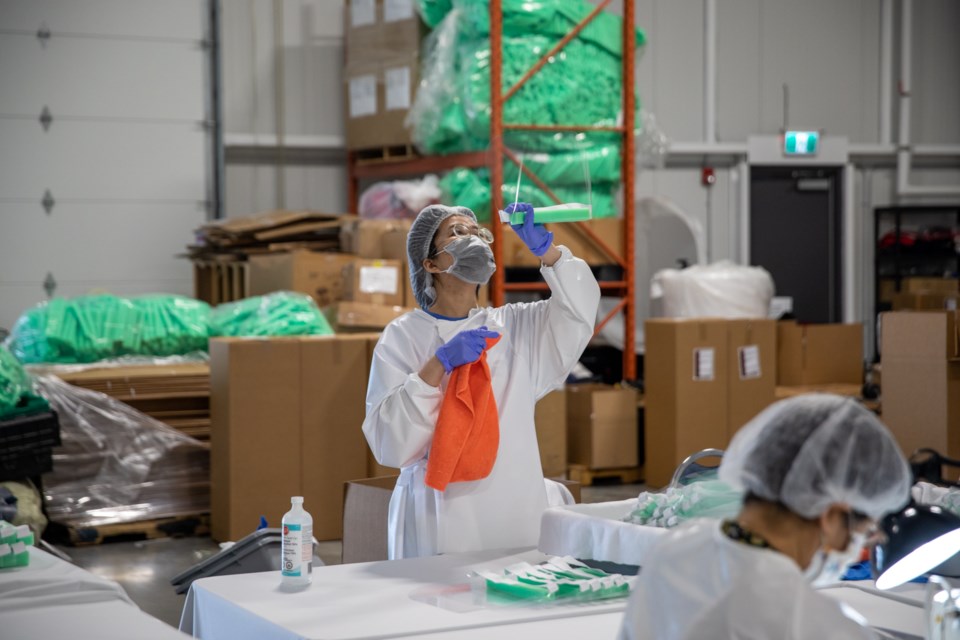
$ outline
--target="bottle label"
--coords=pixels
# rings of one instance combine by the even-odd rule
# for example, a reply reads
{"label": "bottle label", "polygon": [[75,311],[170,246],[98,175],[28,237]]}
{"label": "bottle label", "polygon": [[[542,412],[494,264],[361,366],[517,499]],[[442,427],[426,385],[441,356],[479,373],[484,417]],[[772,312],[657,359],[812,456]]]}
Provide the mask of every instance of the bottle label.
{"label": "bottle label", "polygon": [[313,539],[312,532],[312,524],[302,526],[301,544],[302,552],[302,564],[301,566],[306,568],[306,574],[312,574],[312,562],[313,552],[312,543]]}
{"label": "bottle label", "polygon": [[282,576],[302,576],[304,546],[301,525],[297,524],[284,524],[282,531]]}

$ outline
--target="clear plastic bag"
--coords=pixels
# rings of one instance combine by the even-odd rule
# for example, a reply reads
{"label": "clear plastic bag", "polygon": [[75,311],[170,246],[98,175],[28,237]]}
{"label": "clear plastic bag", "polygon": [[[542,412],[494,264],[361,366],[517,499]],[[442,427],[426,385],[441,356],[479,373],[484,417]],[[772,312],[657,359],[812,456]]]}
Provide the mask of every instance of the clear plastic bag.
{"label": "clear plastic bag", "polygon": [[376,183],[367,188],[360,197],[358,211],[361,218],[374,219],[413,219],[426,206],[439,203],[442,195],[436,175],[430,174],[419,180],[408,180]]}
{"label": "clear plastic bag", "polygon": [[210,504],[209,447],[143,414],[129,406],[104,394],[73,386],[52,375],[42,375],[35,379],[37,389],[50,403],[59,416],[62,445],[53,450],[54,470],[44,476],[44,493],[48,515],[52,521],[73,526],[91,526],[208,512]]}
{"label": "clear plastic bag", "polygon": [[[454,0],[452,9],[425,40],[420,85],[406,122],[419,149],[425,153],[449,153],[485,149],[489,142],[490,95],[489,4],[486,0]],[[621,18],[603,11],[505,103],[503,117],[506,122],[615,126],[621,119]],[[506,0],[503,7],[503,88],[509,89],[581,19],[593,11],[593,6],[581,0],[548,0],[537,2]],[[562,133],[508,130],[503,138],[510,147],[523,150],[582,150],[588,147],[617,142],[617,132]],[[421,11],[440,15],[435,2]],[[642,31],[636,31],[638,47],[645,41]]]}
{"label": "clear plastic bag", "polygon": [[664,317],[762,318],[767,316],[774,289],[773,277],[763,268],[743,266],[725,260],[709,265],[695,265],[685,269],[664,269],[656,273],[651,282],[651,305],[660,304]]}
{"label": "clear plastic bag", "polygon": [[213,335],[227,337],[299,336],[304,335],[333,335],[333,330],[311,297],[304,294],[287,291],[281,291],[262,296],[247,298],[231,303],[220,305],[213,311],[212,328]]}
{"label": "clear plastic bag", "polygon": [[636,507],[622,520],[635,524],[667,528],[671,528],[695,518],[711,518],[720,519],[734,517],[739,511],[742,501],[742,494],[721,481],[713,479],[700,481],[684,486],[670,487],[661,493],[643,492],[638,496]]}

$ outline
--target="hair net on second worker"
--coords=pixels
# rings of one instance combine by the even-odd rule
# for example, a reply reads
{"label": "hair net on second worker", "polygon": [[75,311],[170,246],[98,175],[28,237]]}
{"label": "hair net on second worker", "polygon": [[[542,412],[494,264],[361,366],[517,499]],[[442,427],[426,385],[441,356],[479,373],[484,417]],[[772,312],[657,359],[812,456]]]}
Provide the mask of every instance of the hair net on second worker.
{"label": "hair net on second worker", "polygon": [[841,503],[876,520],[904,506],[910,498],[911,474],[908,464],[888,430],[871,412],[852,399],[829,394],[807,394],[778,402],[761,413],[735,435],[721,462],[719,476],[721,480],[770,501],[781,503],[798,515],[812,519],[821,515],[832,504]]}
{"label": "hair net on second worker", "polygon": [[423,262],[430,254],[432,241],[441,223],[447,218],[454,215],[466,216],[477,222],[475,214],[469,208],[457,206],[431,205],[421,210],[410,229],[407,240],[407,250],[411,285],[417,302],[422,308],[426,309],[433,305],[436,299],[436,293],[433,283],[433,276],[423,268]]}

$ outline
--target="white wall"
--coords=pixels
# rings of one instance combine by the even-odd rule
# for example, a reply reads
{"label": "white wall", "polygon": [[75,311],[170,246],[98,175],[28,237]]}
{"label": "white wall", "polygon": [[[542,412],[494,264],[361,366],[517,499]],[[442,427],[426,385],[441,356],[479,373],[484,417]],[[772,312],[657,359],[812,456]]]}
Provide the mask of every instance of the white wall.
{"label": "white wall", "polygon": [[[193,230],[206,219],[209,142],[205,128],[207,56],[201,43],[205,36],[206,3],[202,0],[0,0],[0,325],[9,329],[22,311],[47,299],[44,283],[49,273],[57,296],[75,296],[96,291],[127,295],[157,292],[189,295],[193,287],[189,262],[176,257],[193,238]],[[46,131],[37,120],[45,105],[54,119]],[[48,189],[55,203],[48,213],[40,203]],[[42,27],[51,33],[45,41],[36,36]]]}
{"label": "white wall", "polygon": [[[225,211],[228,216],[245,215],[274,208],[310,208],[332,212],[345,212],[347,178],[344,164],[342,78],[343,54],[343,4],[338,0],[251,0],[224,2],[222,24],[224,112],[224,125],[228,156],[225,181]],[[315,152],[311,162],[278,163],[278,131],[292,154],[300,151]],[[242,161],[231,159],[231,149],[241,145],[247,150]]]}

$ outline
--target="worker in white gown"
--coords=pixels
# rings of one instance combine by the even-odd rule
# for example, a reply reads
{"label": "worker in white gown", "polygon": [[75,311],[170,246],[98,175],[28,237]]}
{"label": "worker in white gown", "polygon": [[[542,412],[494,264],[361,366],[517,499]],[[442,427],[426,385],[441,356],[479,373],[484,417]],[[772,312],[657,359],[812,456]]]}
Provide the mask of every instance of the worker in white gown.
{"label": "worker in white gown", "polygon": [[620,631],[621,639],[691,640],[700,638],[761,639],[849,639],[874,637],[860,615],[814,589],[838,582],[849,564],[857,561],[874,523],[887,513],[901,508],[908,502],[911,479],[909,467],[892,436],[873,414],[851,399],[827,394],[811,394],[782,401],[768,408],[736,434],[721,463],[719,479],[745,491],[744,504],[736,519],[728,521],[698,520],[676,528],[655,545],[642,568]]}
{"label": "worker in white gown", "polygon": [[[563,502],[560,493],[548,501],[548,491],[557,487],[543,479],[534,422],[535,401],[564,383],[593,334],[600,293],[599,286],[588,265],[564,247],[553,245],[553,234],[533,221],[533,210],[529,204],[515,203],[506,209],[525,213],[525,223],[513,228],[541,262],[541,272],[552,293],[548,300],[479,309],[476,294],[496,270],[489,231],[478,226],[474,213],[465,207],[427,206],[411,226],[407,245],[411,285],[420,308],[401,316],[386,327],[374,351],[367,396],[363,431],[378,463],[402,469],[389,506],[388,554],[391,559],[486,549],[537,545],[541,512],[551,503]],[[499,446],[492,472],[482,480],[450,483],[442,493],[425,485],[424,479],[433,435],[449,375],[457,367],[478,360],[489,336],[501,338],[486,354],[499,418]]]}

